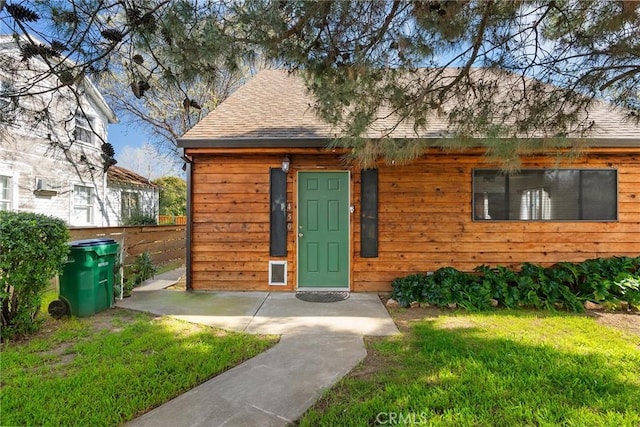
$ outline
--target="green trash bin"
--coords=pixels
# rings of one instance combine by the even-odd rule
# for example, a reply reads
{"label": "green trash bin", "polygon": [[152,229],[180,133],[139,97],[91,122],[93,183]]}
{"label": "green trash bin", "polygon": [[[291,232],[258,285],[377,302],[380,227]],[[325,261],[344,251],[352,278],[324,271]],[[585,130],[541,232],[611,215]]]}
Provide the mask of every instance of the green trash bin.
{"label": "green trash bin", "polygon": [[118,243],[111,239],[105,238],[73,241],[69,243],[70,248],[67,261],[59,278],[59,298],[50,303],[48,310],[51,315],[56,318],[69,314],[81,317],[90,316],[113,306],[114,269],[118,253]]}

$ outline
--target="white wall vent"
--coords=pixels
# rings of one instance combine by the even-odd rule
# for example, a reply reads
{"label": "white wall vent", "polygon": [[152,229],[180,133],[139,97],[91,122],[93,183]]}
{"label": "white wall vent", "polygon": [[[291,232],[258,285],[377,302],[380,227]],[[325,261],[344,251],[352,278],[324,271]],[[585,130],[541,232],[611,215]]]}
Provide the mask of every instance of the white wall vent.
{"label": "white wall vent", "polygon": [[269,285],[276,285],[285,286],[287,283],[287,261],[269,261]]}

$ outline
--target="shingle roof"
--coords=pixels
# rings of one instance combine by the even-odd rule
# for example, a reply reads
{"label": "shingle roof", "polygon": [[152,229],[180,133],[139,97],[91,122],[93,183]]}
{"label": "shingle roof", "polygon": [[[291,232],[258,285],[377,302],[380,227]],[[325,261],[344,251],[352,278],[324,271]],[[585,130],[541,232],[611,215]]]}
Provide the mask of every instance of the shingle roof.
{"label": "shingle roof", "polygon": [[[263,70],[235,92],[182,137],[179,141],[179,147],[239,147],[324,146],[328,141],[340,136],[340,132],[317,117],[313,109],[314,99],[306,88],[303,79],[294,73],[283,70]],[[626,119],[622,111],[597,100],[589,111],[589,118],[595,121],[595,126],[584,140],[588,146],[640,146],[640,126]],[[386,134],[392,129],[390,136],[396,138],[442,138],[449,134],[446,118],[433,115],[427,129],[417,134],[412,124],[404,122],[398,125],[393,115],[378,119],[364,137],[378,138]]]}
{"label": "shingle roof", "polygon": [[130,170],[121,167],[115,166],[111,166],[107,172],[107,179],[109,183],[122,184],[140,186],[154,188],[160,187],[146,178]]}

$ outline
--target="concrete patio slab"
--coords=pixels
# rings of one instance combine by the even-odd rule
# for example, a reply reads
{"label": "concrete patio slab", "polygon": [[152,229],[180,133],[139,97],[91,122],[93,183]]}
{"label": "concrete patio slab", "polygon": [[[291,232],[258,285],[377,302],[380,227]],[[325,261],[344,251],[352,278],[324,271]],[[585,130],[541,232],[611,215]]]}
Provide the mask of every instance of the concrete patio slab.
{"label": "concrete patio slab", "polygon": [[231,330],[257,334],[324,334],[329,333],[383,336],[397,334],[398,330],[376,294],[351,294],[347,300],[330,303],[312,303],[299,300],[294,293],[240,292],[192,292],[159,290],[133,294],[132,297],[116,302],[118,307],[148,312],[159,315],[168,315],[183,320]]}
{"label": "concrete patio slab", "polygon": [[134,292],[157,290],[161,290],[173,285],[183,277],[186,272],[186,267],[182,267],[177,269],[173,270],[157,275],[154,277],[145,281],[139,286],[133,289],[133,293]]}
{"label": "concrete patio slab", "polygon": [[328,303],[314,303],[302,301],[296,298],[295,293],[270,293],[245,330],[245,332],[260,334],[291,334],[295,333],[310,334],[350,334],[374,336],[396,335],[399,331],[383,306],[377,294],[361,294],[351,293],[350,297],[343,301]]}
{"label": "concrete patio slab", "polygon": [[148,312],[153,314],[171,316],[182,320],[235,331],[244,331],[258,311],[269,294],[265,292],[211,292],[155,290],[135,293],[130,297],[117,302],[115,306],[130,309]]}

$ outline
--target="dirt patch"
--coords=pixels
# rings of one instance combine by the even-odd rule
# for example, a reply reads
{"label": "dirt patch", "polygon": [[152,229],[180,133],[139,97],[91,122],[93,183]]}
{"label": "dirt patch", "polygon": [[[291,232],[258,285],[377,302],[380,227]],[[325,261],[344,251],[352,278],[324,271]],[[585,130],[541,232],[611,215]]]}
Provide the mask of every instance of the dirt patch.
{"label": "dirt patch", "polygon": [[86,320],[90,319],[92,330],[95,332],[99,332],[105,330],[114,332],[118,332],[122,330],[123,325],[131,321],[136,317],[140,315],[138,312],[117,308],[113,308],[100,312]]}
{"label": "dirt patch", "polygon": [[374,346],[372,344],[385,339],[384,337],[364,337],[365,345],[368,350],[368,353],[364,360],[348,375],[352,378],[366,378],[377,372],[381,372],[385,370],[389,363],[388,358],[381,356],[378,352],[374,350]]}
{"label": "dirt patch", "polygon": [[[118,308],[113,308],[102,311],[90,317],[76,318],[77,321],[89,324],[91,332],[95,333],[106,330],[114,332],[121,331],[123,326],[137,317],[144,314],[135,311]],[[32,340],[41,338],[46,339],[58,330],[62,323],[68,321],[68,317],[58,320],[42,314],[45,318],[44,322],[38,332],[30,335],[14,337],[11,341],[12,345],[17,344],[25,344]],[[67,343],[60,343],[56,348],[48,351],[53,355],[59,355],[64,353],[71,344]],[[148,315],[151,320],[157,316]]]}
{"label": "dirt patch", "polygon": [[[593,317],[598,323],[619,329],[625,332],[640,336],[640,313],[636,312],[599,312],[589,312],[585,316]],[[451,310],[447,310],[435,308],[402,308],[398,309],[388,309],[389,313],[401,332],[407,332],[412,324],[425,319],[434,319],[444,314],[451,313]],[[440,326],[451,329],[473,327],[474,325],[469,322],[463,322],[459,319],[453,318],[447,318]]]}
{"label": "dirt patch", "polygon": [[409,331],[412,325],[417,322],[427,319],[434,320],[447,311],[436,308],[399,308],[397,309],[387,309],[390,315],[396,324],[399,330],[404,333]]}
{"label": "dirt patch", "polygon": [[595,318],[598,323],[625,331],[626,332],[640,336],[640,313],[632,312],[625,313],[603,312],[594,312],[589,314],[591,316]]}
{"label": "dirt patch", "polygon": [[[640,336],[640,312],[635,311],[619,312],[589,311],[586,315],[595,319],[598,323],[619,329],[625,332]],[[387,310],[401,332],[407,332],[413,323],[426,319],[435,319],[441,315],[453,312],[454,310],[441,309],[433,307],[427,308],[418,307],[416,308],[392,308]],[[462,324],[454,318],[444,322],[444,326],[452,329],[459,328],[471,327],[474,325],[468,324]],[[383,304],[385,304],[389,297],[384,295],[380,297]]]}
{"label": "dirt patch", "polygon": [[186,289],[186,276],[183,275],[176,283],[166,288],[168,290],[172,290],[185,291]]}

